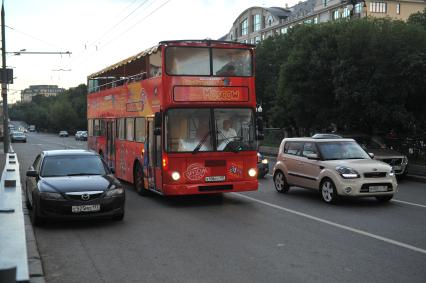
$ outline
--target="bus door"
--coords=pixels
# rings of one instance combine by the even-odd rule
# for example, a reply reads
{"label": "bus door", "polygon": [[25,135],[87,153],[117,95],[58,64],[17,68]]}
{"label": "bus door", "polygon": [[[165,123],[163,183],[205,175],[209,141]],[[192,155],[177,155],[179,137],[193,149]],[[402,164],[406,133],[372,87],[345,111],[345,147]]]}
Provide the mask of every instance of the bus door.
{"label": "bus door", "polygon": [[147,167],[145,172],[148,180],[148,188],[160,191],[162,190],[162,171],[161,140],[161,135],[154,135],[154,120],[150,117],[147,121],[148,151],[147,161],[148,161]]}
{"label": "bus door", "polygon": [[110,168],[112,168],[111,167],[115,169],[115,135],[113,131],[114,127],[114,122],[112,121],[107,121],[106,124],[106,151],[107,163]]}

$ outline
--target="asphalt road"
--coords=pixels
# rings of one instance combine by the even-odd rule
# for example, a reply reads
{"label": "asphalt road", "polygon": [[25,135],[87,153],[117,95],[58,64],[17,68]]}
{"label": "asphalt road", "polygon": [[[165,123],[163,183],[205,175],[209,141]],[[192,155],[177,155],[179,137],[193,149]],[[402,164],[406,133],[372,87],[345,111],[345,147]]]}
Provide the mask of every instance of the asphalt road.
{"label": "asphalt road", "polygon": [[[424,183],[401,181],[399,193],[389,204],[381,204],[373,199],[348,199],[335,206],[324,204],[317,193],[299,188],[291,188],[288,194],[280,194],[275,191],[271,175],[259,183],[259,191],[247,193],[231,193],[220,196],[197,196],[169,198],[159,196],[141,197],[127,183],[126,216],[122,222],[104,221],[56,221],[35,229],[35,233],[47,282],[426,282],[426,187]],[[12,144],[18,155],[23,180],[26,170],[40,151],[46,149],[71,148],[86,148],[86,142],[77,142],[72,138],[60,138],[54,135],[28,133],[28,144]]]}

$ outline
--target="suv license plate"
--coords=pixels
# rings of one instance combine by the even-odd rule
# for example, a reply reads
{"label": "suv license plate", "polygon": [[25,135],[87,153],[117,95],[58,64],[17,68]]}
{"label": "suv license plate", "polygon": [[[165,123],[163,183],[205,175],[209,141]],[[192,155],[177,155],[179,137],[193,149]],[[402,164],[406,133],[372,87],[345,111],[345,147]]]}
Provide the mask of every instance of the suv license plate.
{"label": "suv license plate", "polygon": [[375,185],[377,186],[369,186],[369,192],[383,192],[388,191],[388,187],[386,186],[379,186]]}
{"label": "suv license plate", "polygon": [[225,176],[209,176],[205,178],[205,181],[208,182],[216,182],[225,181]]}
{"label": "suv license plate", "polygon": [[91,212],[100,211],[100,204],[96,204],[98,205],[86,205],[76,206],[72,206],[72,212],[74,213],[87,212]]}

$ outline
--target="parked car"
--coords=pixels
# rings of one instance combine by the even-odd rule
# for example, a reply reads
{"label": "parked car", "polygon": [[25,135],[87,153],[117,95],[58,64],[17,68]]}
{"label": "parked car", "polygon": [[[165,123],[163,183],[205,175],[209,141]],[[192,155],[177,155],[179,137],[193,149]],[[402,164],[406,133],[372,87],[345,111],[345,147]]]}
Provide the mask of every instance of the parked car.
{"label": "parked car", "polygon": [[88,132],[87,131],[83,131],[83,133],[81,135],[81,140],[83,141],[87,141],[88,137]]}
{"label": "parked car", "polygon": [[77,131],[75,135],[75,140],[80,140],[82,141],[87,140],[87,131]]}
{"label": "parked car", "polygon": [[59,132],[59,137],[68,137],[68,132],[64,130],[63,130]]}
{"label": "parked car", "polygon": [[368,135],[359,134],[355,135],[345,135],[345,137],[351,138],[355,140],[363,149],[369,153],[374,154],[374,159],[387,163],[392,166],[395,173],[398,177],[403,177],[407,174],[408,168],[408,158],[407,156],[387,147],[383,141],[380,138]]}
{"label": "parked car", "polygon": [[319,139],[323,139],[338,138],[342,138],[342,136],[336,134],[330,133],[318,133],[314,135],[313,134],[312,138]]}
{"label": "parked car", "polygon": [[10,135],[10,139],[12,143],[15,142],[21,142],[26,143],[27,139],[26,140],[26,136],[23,132],[17,131],[13,131]]}
{"label": "parked car", "polygon": [[286,138],[281,143],[276,164],[273,170],[273,177],[276,190],[282,193],[287,192],[291,185],[320,191],[322,199],[327,203],[335,203],[339,200],[339,196],[366,197],[374,197],[378,200],[385,202],[391,200],[398,188],[397,182],[394,171],[390,165],[373,159],[352,139],[340,139]]}
{"label": "parked car", "polygon": [[257,155],[257,164],[258,174],[258,178],[264,178],[269,171],[269,168],[268,159],[265,158],[262,154],[258,152]]}
{"label": "parked car", "polygon": [[31,219],[34,225],[39,225],[47,218],[63,217],[70,218],[103,217],[111,217],[116,220],[122,220],[124,216],[125,192],[120,182],[114,177],[113,173],[106,165],[99,155],[91,151],[83,150],[51,150],[44,151],[36,157],[35,161],[26,173],[25,200],[30,213]]}

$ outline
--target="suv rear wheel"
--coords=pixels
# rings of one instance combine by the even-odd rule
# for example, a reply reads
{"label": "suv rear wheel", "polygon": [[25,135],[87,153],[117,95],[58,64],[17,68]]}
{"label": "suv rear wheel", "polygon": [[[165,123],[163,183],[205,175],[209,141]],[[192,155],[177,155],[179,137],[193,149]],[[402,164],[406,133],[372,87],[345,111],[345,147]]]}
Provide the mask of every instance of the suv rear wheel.
{"label": "suv rear wheel", "polygon": [[332,180],[327,178],[322,181],[320,187],[321,196],[324,202],[331,204],[333,204],[337,203],[339,199],[338,200],[339,197],[337,193],[335,185]]}
{"label": "suv rear wheel", "polygon": [[283,193],[284,193],[288,192],[289,188],[289,186],[285,177],[284,173],[281,171],[277,171],[274,175],[274,180],[275,188],[278,192]]}

